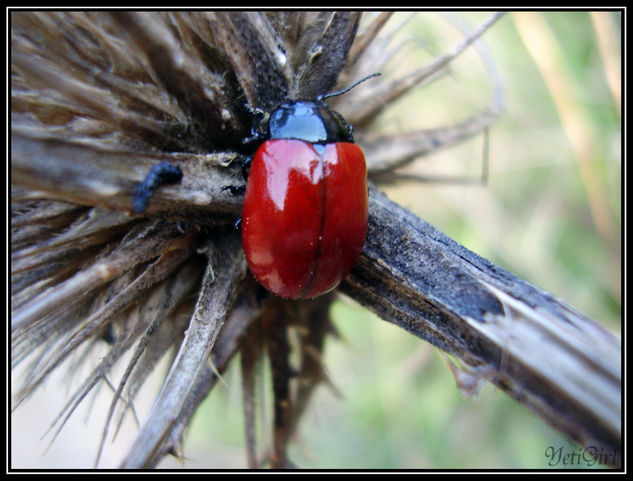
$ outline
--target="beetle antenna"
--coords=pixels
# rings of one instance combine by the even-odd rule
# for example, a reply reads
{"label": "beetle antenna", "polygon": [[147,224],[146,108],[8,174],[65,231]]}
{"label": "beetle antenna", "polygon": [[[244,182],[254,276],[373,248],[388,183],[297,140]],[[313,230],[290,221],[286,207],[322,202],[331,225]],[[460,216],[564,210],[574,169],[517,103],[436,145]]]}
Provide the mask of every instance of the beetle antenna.
{"label": "beetle antenna", "polygon": [[363,78],[356,82],[350,86],[340,91],[335,92],[321,95],[317,96],[317,101],[321,101],[331,97],[340,95],[345,93],[349,91],[361,83],[374,77],[380,76],[382,73],[374,73]]}

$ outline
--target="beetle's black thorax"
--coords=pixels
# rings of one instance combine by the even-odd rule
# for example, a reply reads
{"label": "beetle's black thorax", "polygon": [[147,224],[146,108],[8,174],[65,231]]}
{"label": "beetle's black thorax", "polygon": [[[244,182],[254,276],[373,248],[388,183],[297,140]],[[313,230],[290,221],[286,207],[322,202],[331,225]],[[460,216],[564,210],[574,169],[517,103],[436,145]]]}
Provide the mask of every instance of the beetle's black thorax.
{"label": "beetle's black thorax", "polygon": [[353,129],[338,113],[331,110],[323,102],[305,101],[297,101],[283,104],[271,114],[268,125],[269,139],[294,139],[303,140],[307,142],[320,144],[338,142],[353,142]]}

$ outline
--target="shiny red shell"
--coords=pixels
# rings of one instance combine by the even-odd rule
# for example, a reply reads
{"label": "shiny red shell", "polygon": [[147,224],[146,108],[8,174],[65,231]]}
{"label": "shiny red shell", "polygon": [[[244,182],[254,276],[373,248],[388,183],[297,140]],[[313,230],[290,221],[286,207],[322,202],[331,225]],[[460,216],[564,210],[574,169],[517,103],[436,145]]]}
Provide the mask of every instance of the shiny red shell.
{"label": "shiny red shell", "polygon": [[270,291],[279,296],[290,299],[313,298],[325,293],[336,287],[351,271],[364,245],[368,220],[368,202],[366,165],[362,150],[354,143],[344,142],[315,145],[305,141],[289,139],[275,139],[264,142],[253,157],[247,184],[242,215],[242,241],[249,268],[259,282]]}

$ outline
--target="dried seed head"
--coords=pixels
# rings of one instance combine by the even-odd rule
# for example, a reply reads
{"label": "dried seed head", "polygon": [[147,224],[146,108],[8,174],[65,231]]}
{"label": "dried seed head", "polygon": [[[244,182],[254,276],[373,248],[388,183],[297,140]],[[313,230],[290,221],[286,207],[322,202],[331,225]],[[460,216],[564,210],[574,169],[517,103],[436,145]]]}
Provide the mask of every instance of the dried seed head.
{"label": "dried seed head", "polygon": [[[158,359],[172,347],[179,351],[158,400],[122,464],[130,467],[153,466],[167,453],[180,453],[181,431],[235,353],[242,351],[247,421],[254,368],[248,355],[266,347],[275,367],[276,427],[270,459],[280,466],[288,465],[283,452],[315,385],[326,379],[320,357],[325,336],[331,329],[326,309],[333,296],[291,305],[270,299],[262,301],[253,280],[247,279],[239,238],[230,225],[241,209],[241,198],[230,195],[224,187],[242,183],[239,162],[246,154],[241,140],[250,134],[253,108],[270,109],[288,98],[314,98],[376,71],[388,53],[378,35],[390,14],[378,14],[362,24],[360,12],[11,12],[11,170],[12,366],[31,361],[14,401],[17,407],[68,357],[82,347],[87,358],[99,342],[108,342],[109,348],[53,423],[57,433],[90,389],[105,379],[111,368],[128,350],[133,356],[115,390],[109,417],[118,426]],[[389,137],[369,137],[366,129],[390,101],[443,71],[467,43],[401,79],[366,83],[344,96],[341,110],[364,140],[370,172],[390,170],[426,152],[483,129],[500,112],[497,104],[469,122],[432,132],[415,132]],[[133,190],[152,166],[167,160],[183,169],[182,183],[160,189],[143,215],[132,213]],[[286,366],[290,346],[298,353],[296,366]],[[253,447],[249,447],[249,465],[260,464]],[[296,342],[289,344],[286,333],[294,329]],[[466,37],[471,42],[481,30]]]}

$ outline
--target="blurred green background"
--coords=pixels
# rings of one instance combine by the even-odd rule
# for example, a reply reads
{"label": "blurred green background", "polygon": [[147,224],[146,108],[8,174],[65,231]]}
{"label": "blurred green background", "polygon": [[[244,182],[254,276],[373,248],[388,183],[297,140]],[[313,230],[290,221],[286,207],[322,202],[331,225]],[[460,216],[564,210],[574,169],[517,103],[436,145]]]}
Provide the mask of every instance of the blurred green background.
{"label": "blurred green background", "polygon": [[[411,183],[385,188],[388,195],[465,246],[519,276],[561,298],[603,326],[620,336],[621,232],[621,130],[620,103],[621,15],[616,12],[509,12],[485,34],[484,40],[505,89],[505,113],[490,130],[489,180],[487,185]],[[326,386],[319,387],[290,450],[290,458],[302,468],[549,468],[545,449],[563,447],[563,452],[577,452],[579,448],[489,383],[476,398],[462,396],[442,356],[429,345],[346,300],[335,303],[332,313],[343,340],[329,340],[324,363],[341,397]],[[455,124],[487,106],[491,95],[491,82],[477,53],[470,49],[453,62],[450,73],[428,87],[420,88],[386,111],[381,127],[393,131]],[[187,466],[243,467],[245,462],[243,426],[238,374],[234,366],[223,385],[200,408],[186,444]],[[463,35],[453,25],[455,19],[474,28],[490,16],[487,12],[450,13],[395,13],[386,30],[408,20],[389,46],[405,41],[402,53],[383,75],[395,75],[421,65],[452,47]],[[420,159],[406,170],[420,174],[478,178],[480,174],[483,152],[482,135]],[[263,412],[271,407],[270,396],[260,401]],[[557,466],[579,468],[589,465]]]}
{"label": "blurred green background", "polygon": [[[505,89],[505,113],[490,130],[489,179],[487,185],[411,183],[384,188],[389,196],[471,250],[561,298],[619,336],[621,325],[621,119],[620,115],[621,17],[618,12],[524,12],[506,14],[483,38]],[[318,387],[290,450],[290,459],[301,468],[503,468],[549,468],[545,450],[551,446],[572,454],[578,448],[499,390],[486,384],[477,398],[462,396],[441,354],[429,344],[382,320],[345,298],[333,304],[332,315],[342,338],[327,341],[324,364],[338,393],[326,386]],[[13,467],[85,468],[93,462],[110,400],[107,388],[83,404],[46,455],[42,455],[51,437],[40,438],[71,392],[59,372],[27,406],[13,413],[12,424],[25,428],[11,433]],[[487,107],[492,85],[477,53],[470,49],[452,63],[450,74],[423,88],[419,88],[387,110],[379,127],[390,132],[454,124]],[[183,464],[172,458],[163,461],[162,468],[244,468],[246,459],[238,363],[234,362],[220,383],[198,411],[186,438]],[[388,46],[403,44],[402,52],[382,73],[394,77],[428,62],[454,46],[463,35],[453,24],[456,18],[474,28],[491,15],[486,12],[411,12],[394,14],[384,33],[403,25]],[[480,175],[484,143],[481,135],[419,159],[406,170],[420,174],[474,178]],[[259,451],[268,445],[271,401],[266,370],[261,380]],[[113,445],[108,441],[101,466],[116,466],[137,430],[131,421]],[[164,361],[153,385],[135,404],[140,420],[146,415],[168,367]]]}

